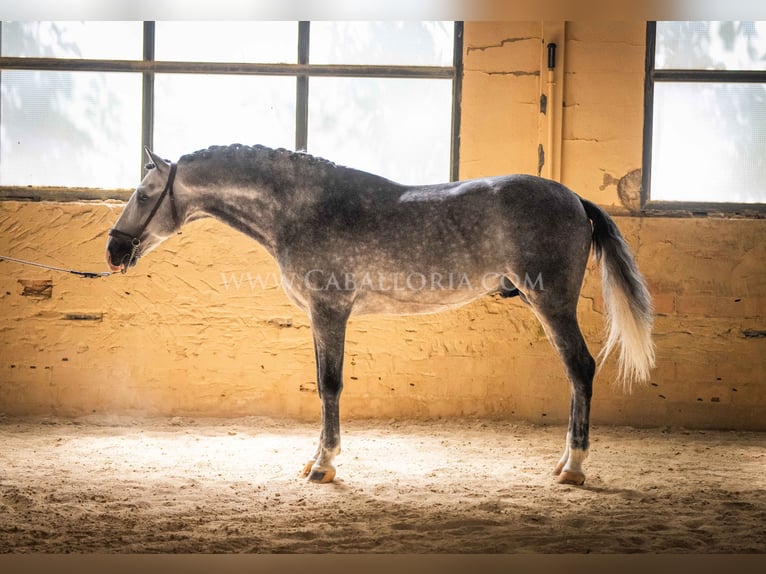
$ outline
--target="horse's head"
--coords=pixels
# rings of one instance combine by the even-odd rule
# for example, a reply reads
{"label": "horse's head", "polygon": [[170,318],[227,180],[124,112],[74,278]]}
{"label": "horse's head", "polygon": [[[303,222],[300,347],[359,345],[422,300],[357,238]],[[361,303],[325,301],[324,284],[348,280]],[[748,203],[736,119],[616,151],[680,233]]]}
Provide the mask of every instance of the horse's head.
{"label": "horse's head", "polygon": [[164,160],[146,148],[146,152],[151,162],[147,167],[148,172],[130,198],[117,222],[110,231],[106,251],[107,262],[111,270],[125,272],[127,268],[135,265],[138,258],[155,248],[163,241],[177,231],[183,220],[179,218],[179,206],[173,189],[176,166]]}

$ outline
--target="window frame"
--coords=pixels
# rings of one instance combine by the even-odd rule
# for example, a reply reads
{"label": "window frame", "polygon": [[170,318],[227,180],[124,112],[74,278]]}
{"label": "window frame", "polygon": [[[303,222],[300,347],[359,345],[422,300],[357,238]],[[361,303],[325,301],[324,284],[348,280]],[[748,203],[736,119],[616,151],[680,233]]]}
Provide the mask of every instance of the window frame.
{"label": "window frame", "polygon": [[738,70],[674,69],[655,69],[656,45],[656,21],[648,21],[646,29],[645,80],[643,142],[641,203],[641,209],[644,214],[655,213],[665,215],[679,214],[704,215],[714,213],[737,214],[760,217],[766,212],[766,203],[745,203],[661,200],[651,199],[651,168],[654,109],[654,85],[658,82],[766,83],[766,71]]}
{"label": "window frame", "polygon": [[[459,155],[463,58],[463,21],[454,21],[453,46],[453,61],[451,66],[329,64],[310,64],[310,21],[298,21],[297,63],[254,63],[163,61],[155,60],[155,21],[143,21],[143,56],[141,60],[80,59],[0,56],[0,74],[5,70],[123,72],[142,73],[142,110],[141,145],[153,149],[154,129],[154,80],[156,74],[246,75],[259,76],[292,76],[296,78],[296,119],[295,150],[307,150],[308,140],[309,78],[316,77],[402,78],[413,79],[452,79],[450,163],[450,180],[459,180]],[[4,186],[0,187],[0,200],[59,201],[105,200],[110,199],[127,200],[134,190],[55,186]],[[137,161],[137,182],[144,174],[144,161]],[[137,157],[143,157],[142,150],[137,150]]]}

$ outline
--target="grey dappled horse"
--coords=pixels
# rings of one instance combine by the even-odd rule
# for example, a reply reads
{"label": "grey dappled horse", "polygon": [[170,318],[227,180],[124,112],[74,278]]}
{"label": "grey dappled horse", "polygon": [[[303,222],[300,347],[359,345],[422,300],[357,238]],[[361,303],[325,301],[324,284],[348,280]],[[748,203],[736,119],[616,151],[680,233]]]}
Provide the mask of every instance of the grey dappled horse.
{"label": "grey dappled horse", "polygon": [[258,241],[278,263],[286,295],[308,315],[313,333],[322,421],[318,450],[302,472],[312,482],[331,482],[335,476],[334,459],[340,451],[339,405],[346,325],[351,314],[402,314],[431,313],[463,305],[485,294],[518,295],[534,312],[564,364],[571,388],[571,410],[565,450],[556,468],[559,482],[581,484],[586,480],[581,466],[589,446],[589,413],[595,364],[579,329],[575,310],[591,246],[600,262],[608,330],[602,356],[619,349],[619,377],[625,384],[646,380],[654,362],[650,296],[629,249],[611,218],[600,208],[556,182],[526,175],[511,175],[424,186],[407,186],[305,154],[279,149],[234,145],[197,151],[171,164],[146,149],[152,163],[110,234],[106,256],[111,270],[124,272],[189,221],[211,215]]}

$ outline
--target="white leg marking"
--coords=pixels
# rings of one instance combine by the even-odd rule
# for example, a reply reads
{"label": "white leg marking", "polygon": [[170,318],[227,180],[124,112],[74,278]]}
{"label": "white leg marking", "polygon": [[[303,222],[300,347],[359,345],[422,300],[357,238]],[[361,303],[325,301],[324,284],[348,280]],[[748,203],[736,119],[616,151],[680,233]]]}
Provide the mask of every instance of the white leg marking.
{"label": "white leg marking", "polygon": [[570,447],[570,434],[568,432],[565,450],[555,469],[555,474],[559,477],[557,482],[568,484],[582,485],[585,480],[585,475],[582,469],[582,464],[587,456],[587,450]]}
{"label": "white leg marking", "polygon": [[318,455],[312,469],[315,470],[334,470],[333,462],[335,457],[340,453],[340,447],[336,447],[335,449],[328,450],[320,447]]}
{"label": "white leg marking", "polygon": [[588,452],[582,449],[569,449],[569,457],[563,469],[564,472],[577,472],[582,473],[582,464],[587,456]]}
{"label": "white leg marking", "polygon": [[564,451],[555,468],[554,474],[558,475],[561,473],[569,459],[570,449],[570,433],[567,433],[566,438],[565,447]]}
{"label": "white leg marking", "polygon": [[310,482],[326,483],[334,481],[336,470],[332,463],[336,455],[340,452],[340,447],[331,450],[321,449],[319,457],[309,469],[308,478]]}

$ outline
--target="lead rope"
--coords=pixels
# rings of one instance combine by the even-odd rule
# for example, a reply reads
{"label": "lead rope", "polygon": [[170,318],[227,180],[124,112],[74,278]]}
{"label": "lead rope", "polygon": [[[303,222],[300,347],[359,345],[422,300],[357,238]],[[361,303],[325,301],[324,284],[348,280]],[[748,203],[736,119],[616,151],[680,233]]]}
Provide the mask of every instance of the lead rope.
{"label": "lead rope", "polygon": [[28,265],[50,270],[68,273],[91,279],[96,278],[105,277],[113,274],[110,272],[90,272],[74,270],[59,267],[51,266],[39,263],[18,259],[0,255],[0,261],[7,261],[21,264]]}

